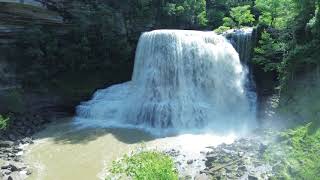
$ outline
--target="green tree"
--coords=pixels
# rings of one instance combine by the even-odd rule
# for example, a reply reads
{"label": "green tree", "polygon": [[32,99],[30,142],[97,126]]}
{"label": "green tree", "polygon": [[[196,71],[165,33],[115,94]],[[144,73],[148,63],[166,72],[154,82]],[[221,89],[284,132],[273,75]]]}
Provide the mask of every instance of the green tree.
{"label": "green tree", "polygon": [[254,50],[254,55],[253,62],[256,64],[261,65],[265,72],[266,71],[276,71],[280,73],[283,69],[282,62],[284,55],[285,50],[286,52],[286,44],[278,39],[277,41],[276,38],[272,37],[271,34],[266,31],[262,31],[261,37],[258,43],[258,45]]}
{"label": "green tree", "polygon": [[175,22],[176,24],[181,22],[182,23],[190,24],[192,26],[198,26],[202,27],[207,25],[208,19],[207,21],[206,4],[206,0],[178,0],[171,2],[167,2],[164,8],[165,13],[170,16],[176,18]]}
{"label": "green tree", "polygon": [[251,14],[250,8],[252,8],[248,5],[244,5],[246,6],[239,6],[231,9],[230,14],[230,15],[235,22],[236,23],[236,27],[239,28],[244,25],[248,25],[251,26],[255,20],[253,14]]}
{"label": "green tree", "polygon": [[240,6],[232,8],[231,7],[230,13],[230,17],[224,17],[223,20],[223,25],[216,29],[215,28],[215,32],[220,33],[221,33],[232,28],[240,28],[244,26],[252,26],[254,22],[255,21],[254,16],[251,12],[250,8],[252,8],[248,5],[244,5],[246,6]]}
{"label": "green tree", "polygon": [[228,0],[216,0],[212,1],[207,1],[207,8],[206,12],[207,12],[208,25],[212,28],[216,28],[222,25],[223,23],[223,19],[225,16],[229,11],[229,7],[227,3]]}
{"label": "green tree", "polygon": [[296,15],[296,7],[294,2],[293,4],[293,0],[256,0],[255,3],[255,7],[259,10],[261,14],[259,18],[259,23],[263,24],[280,29],[283,28],[287,27],[288,23],[293,21],[293,20]]}

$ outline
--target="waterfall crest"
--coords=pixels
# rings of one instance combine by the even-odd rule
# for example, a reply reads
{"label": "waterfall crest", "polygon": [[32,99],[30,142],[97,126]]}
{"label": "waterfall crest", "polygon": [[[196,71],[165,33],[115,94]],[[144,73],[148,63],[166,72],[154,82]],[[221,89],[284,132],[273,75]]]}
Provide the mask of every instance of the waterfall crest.
{"label": "waterfall crest", "polygon": [[198,129],[205,128],[226,129],[241,129],[255,124],[254,114],[250,108],[250,101],[247,95],[245,85],[247,74],[245,68],[241,63],[238,54],[231,44],[223,37],[211,32],[190,31],[182,30],[157,30],[141,34],[136,53],[134,69],[132,80],[129,82],[112,86],[106,89],[98,90],[90,101],[83,103],[77,107],[76,123],[101,126],[108,125],[129,125],[147,127],[158,129]]}

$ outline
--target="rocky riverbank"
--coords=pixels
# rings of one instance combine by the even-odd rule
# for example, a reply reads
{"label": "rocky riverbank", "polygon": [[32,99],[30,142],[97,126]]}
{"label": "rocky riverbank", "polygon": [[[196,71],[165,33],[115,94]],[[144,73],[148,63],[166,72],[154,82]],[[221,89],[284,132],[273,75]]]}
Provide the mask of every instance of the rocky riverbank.
{"label": "rocky riverbank", "polygon": [[11,121],[10,127],[5,131],[1,131],[0,134],[0,179],[7,180],[19,180],[26,179],[27,176],[31,174],[31,170],[28,167],[23,161],[23,154],[25,149],[28,145],[33,143],[32,135],[39,131],[44,129],[46,124],[47,124],[51,121],[47,118],[43,118],[37,115],[26,115],[22,116],[17,115],[10,117]]}
{"label": "rocky riverbank", "polygon": [[238,140],[231,144],[223,144],[217,147],[209,147],[210,151],[206,153],[206,160],[205,162],[206,168],[201,172],[210,177],[210,179],[247,179],[252,180],[265,179],[269,179],[272,175],[272,166],[266,162],[263,157],[266,150],[268,146],[268,143],[264,142],[259,138],[244,138]]}
{"label": "rocky riverbank", "polygon": [[[269,145],[272,141],[271,138],[263,135],[252,135],[252,138],[241,138],[230,144],[222,144],[216,147],[208,147],[204,150],[200,152],[203,156],[196,159],[190,159],[178,150],[174,149],[164,152],[174,158],[178,170],[183,179],[204,180],[210,179],[217,180],[223,179],[234,180],[265,180],[270,179],[274,174],[274,165],[268,164],[264,158],[264,154]],[[186,169],[192,169],[191,175],[186,172]]]}
{"label": "rocky riverbank", "polygon": [[[270,137],[255,134],[250,136],[252,138],[241,138],[229,144],[223,144],[216,146],[207,147],[197,154],[201,156],[190,156],[190,154],[186,154],[178,148],[169,149],[166,153],[171,156],[172,156],[176,163],[177,168],[182,177],[181,179],[191,180],[224,179],[241,179],[245,180],[268,179],[274,175],[274,166],[267,163],[264,159],[265,152],[269,145],[272,141]],[[15,140],[16,141],[8,140],[4,140],[0,141],[0,166],[0,179],[10,180],[8,179],[16,180],[24,179],[32,173],[29,165],[23,162],[23,153],[28,144],[33,144],[33,139],[27,137]]]}
{"label": "rocky riverbank", "polygon": [[26,179],[27,176],[31,174],[31,171],[25,163],[23,162],[22,157],[25,148],[28,144],[32,144],[33,140],[27,137],[20,140],[14,141],[6,140],[8,141],[1,140],[0,143],[0,158],[1,160],[0,179],[7,180],[21,180]]}

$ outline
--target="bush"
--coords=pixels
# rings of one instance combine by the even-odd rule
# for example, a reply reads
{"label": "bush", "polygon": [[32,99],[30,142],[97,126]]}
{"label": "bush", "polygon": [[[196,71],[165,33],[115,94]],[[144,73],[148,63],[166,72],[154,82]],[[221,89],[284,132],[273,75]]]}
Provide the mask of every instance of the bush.
{"label": "bush", "polygon": [[265,30],[261,33],[261,37],[259,41],[258,40],[258,45],[254,50],[254,54],[253,63],[258,64],[256,65],[261,65],[265,72],[270,71],[275,71],[279,73],[283,70],[282,63],[283,65],[282,59],[283,61],[284,54],[287,49],[285,42],[282,42],[280,37],[272,37],[272,35]]}
{"label": "bush", "polygon": [[269,161],[272,164],[278,164],[275,169],[277,170],[276,179],[297,179],[316,180],[320,175],[320,129],[317,129],[317,126],[310,123],[309,124],[293,129],[287,131],[280,134],[280,142],[274,144],[268,148],[265,155],[265,159]]}
{"label": "bush", "polygon": [[248,5],[244,5],[246,6],[239,6],[231,9],[230,14],[230,15],[237,24],[238,29],[239,28],[244,25],[252,25],[255,20],[253,14],[251,14],[250,6]]}
{"label": "bush", "polygon": [[224,17],[223,20],[223,25],[221,26],[216,30],[214,31],[221,31],[221,29],[230,28],[241,28],[247,26],[252,26],[255,21],[254,16],[251,12],[251,6],[247,5],[243,6],[240,6],[232,8],[231,7],[230,13],[230,17]]}
{"label": "bush", "polygon": [[187,0],[189,1],[182,0],[178,0],[173,2],[168,2],[164,5],[163,12],[171,18],[174,19],[173,25],[175,25],[175,26],[179,24],[184,25],[188,25],[192,27],[206,27],[208,22],[206,8],[206,1],[204,0],[191,0],[193,1]]}
{"label": "bush", "polygon": [[216,34],[221,34],[231,29],[229,28],[231,27],[224,26],[220,26],[220,27],[214,30],[214,32],[218,33]]}
{"label": "bush", "polygon": [[5,130],[8,126],[10,118],[9,117],[5,117],[1,115],[0,116],[0,130]]}
{"label": "bush", "polygon": [[[113,162],[110,171],[114,177],[122,178],[129,177],[135,180],[178,180],[178,174],[174,166],[174,162],[169,156],[159,152],[151,151],[143,151],[134,154],[130,156],[126,155],[121,159],[117,161]],[[112,179],[110,176],[105,179]]]}

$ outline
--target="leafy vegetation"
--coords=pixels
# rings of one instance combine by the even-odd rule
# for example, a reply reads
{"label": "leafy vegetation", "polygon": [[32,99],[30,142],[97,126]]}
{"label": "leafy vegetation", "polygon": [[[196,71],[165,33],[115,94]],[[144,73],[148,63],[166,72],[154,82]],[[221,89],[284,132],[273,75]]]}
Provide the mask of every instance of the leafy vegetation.
{"label": "leafy vegetation", "polygon": [[164,9],[166,13],[170,16],[174,16],[176,19],[176,21],[186,23],[190,23],[193,25],[202,26],[206,26],[208,21],[207,19],[206,12],[206,1],[204,0],[178,0],[171,2],[167,2]]}
{"label": "leafy vegetation", "polygon": [[2,115],[0,115],[0,130],[4,130],[8,127],[10,118],[8,117],[6,117]]}
{"label": "leafy vegetation", "polygon": [[254,49],[255,55],[254,59],[253,57],[253,62],[263,67],[264,71],[276,71],[280,74],[283,70],[282,61],[282,57],[283,55],[286,51],[286,43],[282,42],[280,38],[272,37],[271,34],[264,30],[261,35],[261,37],[259,41],[258,42],[258,46]]}
{"label": "leafy vegetation", "polygon": [[[178,180],[178,174],[175,169],[173,160],[167,155],[163,154],[159,152],[151,151],[142,151],[134,154],[130,156],[126,155],[118,161],[113,162],[110,172],[112,173],[112,177],[119,176],[117,177],[121,178],[129,177],[135,180]],[[105,179],[112,178],[109,177]]]}
{"label": "leafy vegetation", "polygon": [[[298,71],[305,68],[307,64],[312,64],[316,65],[319,64],[317,47],[319,28],[315,28],[319,25],[315,22],[319,22],[319,16],[315,8],[316,2],[307,1],[279,0],[262,1],[256,0],[256,6],[261,12],[259,23],[263,28],[261,39],[258,44],[258,46],[255,50],[255,63],[262,65],[265,70],[270,71],[277,69],[279,74],[279,79],[285,83],[289,76],[293,76]],[[304,16],[303,20],[299,20]]]}
{"label": "leafy vegetation", "polygon": [[279,134],[279,142],[275,143],[270,147],[267,150],[264,156],[265,159],[271,163],[276,165],[276,175],[273,179],[296,179],[317,180],[320,176],[320,130],[316,126],[311,124],[306,124],[308,125],[298,127],[294,129],[288,130]]}
{"label": "leafy vegetation", "polygon": [[251,26],[252,24],[255,20],[253,14],[251,14],[250,8],[252,8],[248,5],[244,5],[246,6],[242,6],[236,7],[231,9],[230,14],[230,15],[232,18],[231,20],[227,20],[231,22],[234,21],[235,23],[237,28],[239,28],[244,25],[246,25]]}
{"label": "leafy vegetation", "polygon": [[256,8],[260,11],[259,22],[261,24],[267,25],[271,27],[274,27],[279,29],[286,28],[289,23],[292,22],[297,13],[295,9],[296,8],[295,3],[291,0],[256,0],[255,3],[255,8]]}
{"label": "leafy vegetation", "polygon": [[223,25],[216,29],[215,32],[220,33],[221,33],[227,30],[235,28],[241,28],[245,26],[252,26],[255,21],[254,15],[251,12],[251,6],[249,5],[245,5],[243,6],[239,6],[232,8],[231,9],[229,13],[230,15],[223,18]]}

